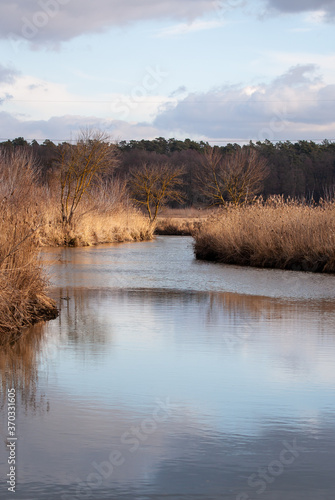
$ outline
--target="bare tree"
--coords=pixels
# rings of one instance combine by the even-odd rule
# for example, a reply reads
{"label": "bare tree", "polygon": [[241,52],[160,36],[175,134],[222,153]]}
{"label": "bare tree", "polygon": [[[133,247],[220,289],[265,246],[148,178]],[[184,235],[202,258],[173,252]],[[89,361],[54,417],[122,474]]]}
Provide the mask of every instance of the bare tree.
{"label": "bare tree", "polygon": [[184,198],[179,188],[183,185],[182,176],[184,172],[183,167],[177,166],[173,166],[167,163],[161,165],[144,163],[141,167],[130,170],[130,181],[129,179],[130,190],[134,201],[145,208],[152,224],[155,221],[161,207],[165,205],[168,201],[175,201],[182,202]]}
{"label": "bare tree", "polygon": [[207,146],[203,153],[199,153],[199,167],[196,172],[196,181],[199,186],[201,192],[206,198],[210,200],[213,205],[226,205],[225,196],[225,181],[223,175],[224,175],[223,158],[222,154],[218,147]]}
{"label": "bare tree", "polygon": [[118,154],[116,145],[110,143],[108,137],[105,133],[98,131],[82,131],[75,145],[64,143],[59,147],[59,167],[60,197],[62,221],[66,225],[70,225],[81,201],[95,180],[105,171],[111,172],[117,164],[117,160]]}
{"label": "bare tree", "polygon": [[230,201],[237,205],[247,201],[261,191],[263,183],[268,174],[268,169],[266,159],[260,156],[258,152],[254,148],[248,147],[241,148],[230,154],[223,156],[218,147],[207,147],[204,152],[200,157],[197,179],[201,192],[211,201],[213,205],[226,205],[227,201]]}
{"label": "bare tree", "polygon": [[266,159],[260,156],[258,152],[253,148],[248,147],[238,150],[230,156],[224,164],[224,172],[223,176],[225,185],[225,188],[230,200],[236,205],[249,200],[260,192],[263,186],[263,182],[269,173]]}

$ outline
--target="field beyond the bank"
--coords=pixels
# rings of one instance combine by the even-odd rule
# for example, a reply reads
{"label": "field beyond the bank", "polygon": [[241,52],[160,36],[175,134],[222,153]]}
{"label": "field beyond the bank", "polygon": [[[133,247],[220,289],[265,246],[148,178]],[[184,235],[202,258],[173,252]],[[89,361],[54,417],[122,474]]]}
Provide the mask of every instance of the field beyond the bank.
{"label": "field beyond the bank", "polygon": [[199,230],[203,222],[214,213],[212,209],[190,207],[188,208],[172,208],[164,207],[157,219],[155,225],[155,234],[160,235],[169,235],[192,236],[195,232]]}
{"label": "field beyond the bank", "polygon": [[225,208],[210,217],[199,229],[194,235],[195,241],[194,251],[197,258],[231,264],[257,267],[286,269],[330,273],[335,273],[335,202],[322,202],[318,205],[314,205],[296,201],[285,201],[280,197],[272,197],[265,203],[260,199],[253,205]]}

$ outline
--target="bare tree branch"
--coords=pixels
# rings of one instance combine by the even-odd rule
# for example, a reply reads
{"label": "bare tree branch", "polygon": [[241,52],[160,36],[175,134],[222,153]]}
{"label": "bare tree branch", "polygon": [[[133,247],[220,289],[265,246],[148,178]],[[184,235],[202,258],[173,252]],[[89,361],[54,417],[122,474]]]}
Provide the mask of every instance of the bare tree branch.
{"label": "bare tree branch", "polygon": [[244,147],[224,156],[222,154],[218,147],[212,147],[208,146],[205,150],[203,154],[199,154],[199,167],[196,176],[200,190],[204,196],[210,200],[213,205],[225,205],[229,201],[237,205],[248,201],[261,191],[263,183],[268,174],[268,169],[266,160],[253,148],[249,147]]}
{"label": "bare tree branch", "polygon": [[117,164],[118,158],[118,154],[116,145],[110,143],[106,134],[99,132],[83,131],[79,137],[77,143],[73,145],[66,143],[62,144],[59,149],[59,167],[60,199],[62,219],[65,225],[70,225],[79,205],[93,183],[103,172],[107,171],[111,172]]}
{"label": "bare tree branch", "polygon": [[172,166],[167,163],[162,165],[156,164],[151,164],[143,163],[141,167],[130,170],[130,177],[129,184],[133,199],[137,204],[143,206],[147,212],[149,218],[152,223],[156,220],[160,209],[169,201],[175,201],[182,202],[184,198],[179,188],[183,185],[182,176],[184,172],[183,167]]}

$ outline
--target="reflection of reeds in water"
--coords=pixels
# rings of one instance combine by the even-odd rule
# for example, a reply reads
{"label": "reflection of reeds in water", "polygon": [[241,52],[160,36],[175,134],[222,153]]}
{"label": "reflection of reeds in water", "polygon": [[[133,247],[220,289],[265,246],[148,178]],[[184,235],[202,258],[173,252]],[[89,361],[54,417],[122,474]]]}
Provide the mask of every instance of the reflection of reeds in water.
{"label": "reflection of reeds in water", "polygon": [[[58,302],[60,313],[56,321],[45,323],[41,322],[29,328],[24,329],[14,343],[7,342],[0,348],[0,361],[1,405],[2,409],[6,404],[7,389],[15,388],[18,399],[18,404],[27,411],[42,412],[48,410],[48,403],[44,394],[39,391],[39,369],[42,361],[48,364],[59,342],[68,342],[73,345],[80,344],[80,352],[85,357],[89,352],[94,356],[96,351],[101,351],[101,345],[106,344],[106,326],[96,310],[96,300],[99,300],[99,291],[90,292],[80,289],[58,289],[59,298]],[[52,332],[51,336],[47,333]]]}
{"label": "reflection of reeds in water", "polygon": [[303,314],[313,310],[317,311],[321,314],[335,314],[335,304],[333,300],[297,300],[273,298],[264,296],[246,295],[234,293],[222,293],[214,292],[210,294],[210,308],[214,314],[215,309],[219,310],[221,309],[232,315],[237,314],[243,314],[251,316],[257,319],[266,318],[269,320],[274,320],[281,317],[285,313],[298,310]]}
{"label": "reflection of reeds in water", "polygon": [[40,323],[25,331],[17,342],[3,346],[0,352],[0,372],[2,392],[1,403],[3,409],[6,403],[7,390],[13,388],[15,389],[18,402],[27,412],[28,408],[34,412],[46,411],[47,403],[43,394],[39,394],[38,387],[38,365],[44,341],[44,324]]}
{"label": "reflection of reeds in water", "polygon": [[258,336],[260,330],[270,331],[274,328],[282,332],[282,337],[286,338],[286,328],[295,325],[300,329],[310,327],[315,330],[320,338],[325,337],[335,339],[335,303],[331,300],[297,300],[281,299],[259,296],[243,295],[232,293],[211,293],[206,313],[207,324],[222,325],[222,332],[226,332],[230,344],[241,344],[245,340]]}

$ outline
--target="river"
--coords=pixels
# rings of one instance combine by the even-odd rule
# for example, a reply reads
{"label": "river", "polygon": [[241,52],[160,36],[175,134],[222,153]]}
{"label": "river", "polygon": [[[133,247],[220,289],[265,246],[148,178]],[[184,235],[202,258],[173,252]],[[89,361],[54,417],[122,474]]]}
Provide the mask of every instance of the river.
{"label": "river", "polygon": [[52,284],[51,292],[61,310],[58,319],[34,327],[10,352],[0,354],[0,365],[3,393],[0,498],[12,498],[13,494],[7,491],[6,477],[8,466],[6,390],[14,387],[16,394],[16,500],[23,500],[219,500],[334,500],[335,493],[335,276],[287,271],[254,269],[195,261],[190,237],[157,237],[155,241],[81,248],[44,249],[42,257],[48,267]]}

